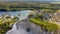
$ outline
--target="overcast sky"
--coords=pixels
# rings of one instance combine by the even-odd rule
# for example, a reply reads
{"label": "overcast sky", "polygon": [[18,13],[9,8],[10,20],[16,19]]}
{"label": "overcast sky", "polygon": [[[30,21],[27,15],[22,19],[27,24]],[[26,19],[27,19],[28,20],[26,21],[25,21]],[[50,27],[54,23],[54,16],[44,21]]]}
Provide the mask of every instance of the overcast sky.
{"label": "overcast sky", "polygon": [[1,1],[60,1],[60,0],[0,0]]}

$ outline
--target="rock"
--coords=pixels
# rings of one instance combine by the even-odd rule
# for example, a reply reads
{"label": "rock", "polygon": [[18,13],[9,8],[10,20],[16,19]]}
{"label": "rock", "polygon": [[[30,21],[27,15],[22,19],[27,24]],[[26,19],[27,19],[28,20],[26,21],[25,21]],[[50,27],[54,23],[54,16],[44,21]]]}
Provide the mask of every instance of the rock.
{"label": "rock", "polygon": [[26,31],[29,32],[30,32],[30,28],[27,28]]}

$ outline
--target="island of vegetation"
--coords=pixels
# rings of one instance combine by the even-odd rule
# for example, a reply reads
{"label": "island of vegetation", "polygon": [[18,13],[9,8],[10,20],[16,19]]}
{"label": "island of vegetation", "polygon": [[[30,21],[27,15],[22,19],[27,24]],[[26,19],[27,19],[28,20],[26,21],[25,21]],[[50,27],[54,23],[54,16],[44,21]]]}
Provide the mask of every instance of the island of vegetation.
{"label": "island of vegetation", "polygon": [[0,34],[4,34],[9,30],[11,29],[13,24],[17,21],[18,21],[18,17],[17,16],[7,15],[0,15]]}

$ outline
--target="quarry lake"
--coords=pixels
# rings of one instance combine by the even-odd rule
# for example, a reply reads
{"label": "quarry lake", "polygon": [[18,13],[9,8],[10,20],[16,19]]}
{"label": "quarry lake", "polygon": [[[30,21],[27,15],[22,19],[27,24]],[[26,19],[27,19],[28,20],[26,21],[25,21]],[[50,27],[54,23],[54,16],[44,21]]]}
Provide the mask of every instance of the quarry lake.
{"label": "quarry lake", "polygon": [[4,11],[0,11],[0,15],[6,14],[15,15],[17,16],[19,14],[23,15],[23,16],[29,12],[31,12],[31,10],[22,10],[20,11],[7,11],[9,12]]}

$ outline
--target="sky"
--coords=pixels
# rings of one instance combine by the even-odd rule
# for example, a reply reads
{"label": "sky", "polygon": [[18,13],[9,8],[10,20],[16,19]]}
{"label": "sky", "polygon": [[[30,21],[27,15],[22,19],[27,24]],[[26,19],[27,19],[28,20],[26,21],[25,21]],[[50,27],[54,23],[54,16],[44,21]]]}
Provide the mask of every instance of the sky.
{"label": "sky", "polygon": [[1,1],[60,1],[60,0],[0,0]]}

